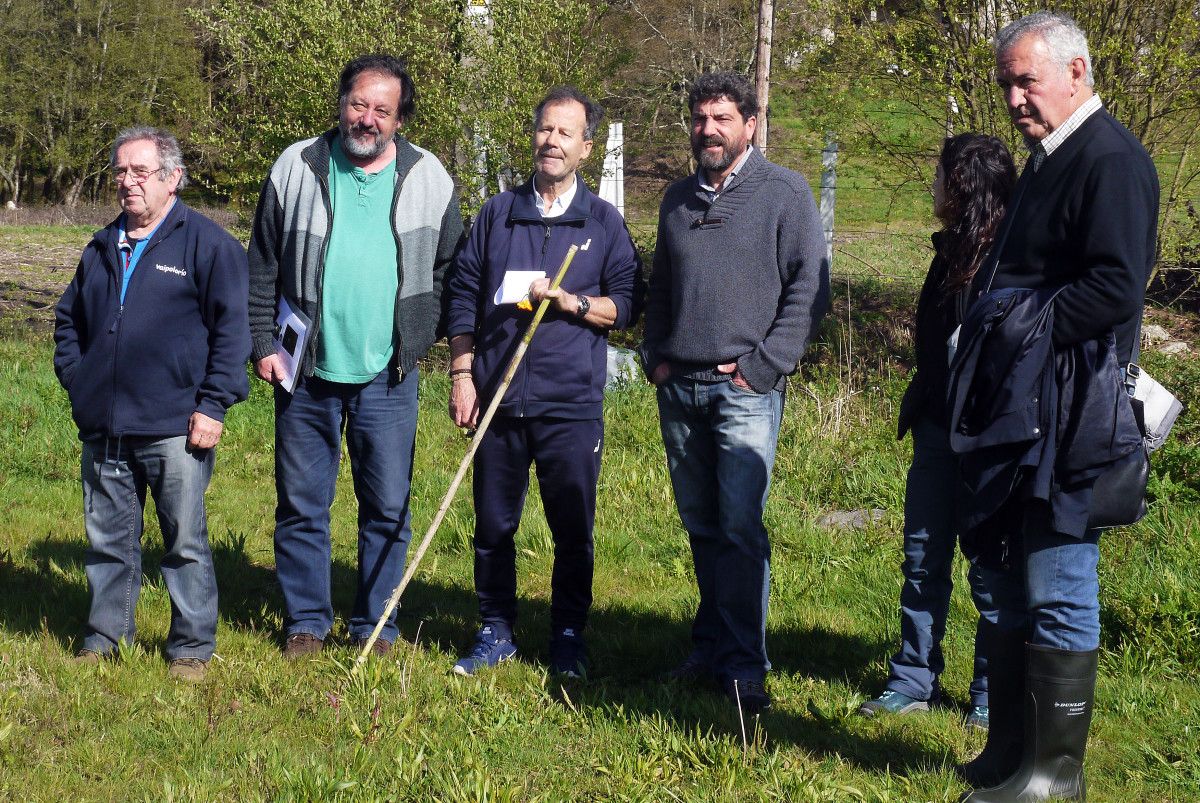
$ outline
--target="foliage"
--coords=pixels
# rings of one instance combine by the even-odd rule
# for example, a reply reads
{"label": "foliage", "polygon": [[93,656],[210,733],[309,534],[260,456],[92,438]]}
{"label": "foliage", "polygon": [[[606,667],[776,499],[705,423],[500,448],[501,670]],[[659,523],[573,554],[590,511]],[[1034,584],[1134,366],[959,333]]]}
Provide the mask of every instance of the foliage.
{"label": "foliage", "polygon": [[397,4],[391,0],[338,0],[320,5],[302,0],[263,0],[252,5],[236,0],[219,0],[193,17],[204,31],[215,110],[194,137],[208,170],[210,186],[240,202],[253,200],[272,160],[292,142],[320,133],[336,123],[336,79],[345,62],[365,52],[388,52],[405,55],[417,86],[417,112],[403,132],[414,142],[434,152],[459,178],[469,207],[478,205],[479,182],[476,155],[482,144],[489,189],[495,193],[497,176],[507,170],[520,176],[529,166],[530,112],[545,90],[556,83],[573,82],[592,92],[605,65],[605,46],[590,41],[591,27],[605,8],[578,0],[493,0],[490,26],[466,21],[460,0],[427,0]]}
{"label": "foliage", "polygon": [[[351,680],[347,627],[356,575],[356,514],[349,468],[343,464],[332,514],[335,633],[330,649],[315,660],[289,664],[280,659],[281,602],[273,570],[272,394],[260,381],[229,416],[207,502],[219,593],[218,653],[206,682],[195,688],[170,681],[161,653],[172,607],[160,574],[161,535],[153,515],[147,516],[145,577],[137,611],[139,644],[97,668],[69,662],[88,602],[76,439],[65,395],[52,375],[48,333],[0,326],[0,493],[7,502],[0,531],[0,799],[551,801],[954,800],[962,789],[952,766],[978,752],[983,740],[963,730],[975,624],[962,561],[956,562],[942,686],[951,704],[923,716],[864,719],[853,712],[880,688],[898,633],[903,485],[910,445],[894,440],[894,417],[908,373],[892,357],[909,351],[897,335],[921,281],[916,238],[906,254],[884,241],[859,252],[895,279],[837,280],[835,302],[805,373],[791,380],[766,518],[773,539],[769,640],[775,708],[743,737],[738,717],[713,692],[660,681],[661,673],[686,654],[696,592],[687,540],[675,511],[650,387],[634,383],[605,399],[606,439],[597,513],[595,600],[587,629],[594,670],[586,683],[555,680],[545,671],[554,547],[537,493],[530,493],[517,537],[521,659],[473,680],[448,672],[456,653],[469,645],[475,625],[471,494],[462,489],[401,606],[399,626],[407,642]],[[1198,784],[1200,693],[1193,677],[1200,654],[1200,432],[1190,409],[1154,462],[1151,513],[1139,526],[1105,534],[1101,541],[1102,663],[1087,766],[1091,800],[1193,801]],[[443,371],[423,370],[413,485],[413,530],[424,532],[467,445],[444,414],[449,382]],[[0,230],[0,250],[37,253],[87,241],[84,228]],[[1186,400],[1197,396],[1200,360],[1145,354],[1151,373]],[[819,522],[827,511],[882,508],[884,518],[863,530],[832,530]]]}
{"label": "foliage", "polygon": [[[1015,152],[1023,152],[1018,134],[1009,123],[1003,102],[992,76],[994,60],[990,43],[1001,25],[1045,6],[1039,2],[986,0],[918,0],[892,5],[886,14],[876,14],[874,2],[828,2],[813,4],[811,12],[822,24],[794,29],[784,48],[795,55],[790,73],[820,99],[818,117],[845,142],[859,142],[903,166],[913,177],[928,176],[930,159],[944,134],[966,130],[992,134],[1007,140]],[[1185,259],[1188,247],[1195,247],[1183,209],[1200,191],[1200,172],[1195,166],[1200,100],[1200,6],[1193,0],[1066,0],[1055,7],[1072,15],[1088,35],[1097,89],[1107,108],[1139,137],[1158,164],[1163,189],[1160,228],[1164,264],[1173,265]],[[906,107],[914,116],[906,140],[878,127],[864,109],[885,96]]]}
{"label": "foliage", "polygon": [[205,94],[198,73],[199,53],[183,20],[187,0],[162,0],[150,4],[133,0],[5,0],[0,3],[0,95],[6,99],[0,110],[0,199],[76,203],[85,198],[96,199],[106,193],[107,150],[119,129],[136,123],[157,124],[186,131]]}

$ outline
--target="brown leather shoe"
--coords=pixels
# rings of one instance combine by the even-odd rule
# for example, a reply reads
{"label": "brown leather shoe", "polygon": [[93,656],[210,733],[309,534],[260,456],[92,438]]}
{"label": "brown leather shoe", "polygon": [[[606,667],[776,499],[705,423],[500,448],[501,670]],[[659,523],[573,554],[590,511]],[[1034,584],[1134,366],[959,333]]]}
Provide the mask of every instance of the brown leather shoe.
{"label": "brown leather shoe", "polygon": [[85,648],[77,651],[72,660],[74,664],[87,665],[94,665],[99,663],[103,657],[98,652]]}
{"label": "brown leather shoe", "polygon": [[207,669],[207,662],[197,658],[185,657],[171,660],[169,666],[169,674],[173,679],[194,683],[201,682],[205,677]]}
{"label": "brown leather shoe", "polygon": [[282,655],[285,660],[291,661],[317,654],[324,648],[324,641],[309,633],[294,633],[287,637]]}
{"label": "brown leather shoe", "polygon": [[[383,656],[389,653],[392,647],[392,643],[380,637],[373,643],[371,653],[377,656]],[[361,653],[368,640],[367,638],[362,638],[354,640],[354,649],[356,653]]]}

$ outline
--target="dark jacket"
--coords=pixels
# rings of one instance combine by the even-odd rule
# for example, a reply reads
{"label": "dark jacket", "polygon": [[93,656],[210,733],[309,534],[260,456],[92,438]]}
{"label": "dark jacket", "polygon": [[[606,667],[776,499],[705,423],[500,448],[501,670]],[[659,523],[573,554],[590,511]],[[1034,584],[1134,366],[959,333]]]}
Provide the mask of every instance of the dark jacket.
{"label": "dark jacket", "polygon": [[[299,373],[310,377],[315,368],[319,331],[326,245],[333,223],[329,189],[330,148],[334,145],[337,128],[317,137],[292,144],[274,163],[259,198],[249,250],[250,282],[250,313],[254,361],[275,353],[274,332],[279,296],[285,296],[292,307],[303,311],[312,320]],[[436,340],[442,310],[441,299],[445,274],[461,241],[463,230],[457,194],[450,176],[434,155],[396,135],[396,173],[392,215],[393,234],[396,238],[399,282],[394,315],[394,370],[407,375]]]}
{"label": "dark jacket", "polygon": [[130,280],[124,305],[119,301],[122,270],[117,248],[120,217],[95,235],[83,252],[74,277],[56,307],[54,370],[69,395],[81,439],[103,436],[171,437],[187,434],[190,415],[196,411],[222,422],[229,406],[248,397],[245,363],[251,349],[247,315],[247,264],[245,249],[221,227],[177,200],[147,245]]}
{"label": "dark jacket", "polygon": [[1080,538],[1086,532],[1092,484],[1104,470],[1139,447],[1142,439],[1121,377],[1113,333],[1058,349],[1053,340],[1058,291],[1010,288],[983,295],[971,308],[964,322],[949,381],[950,439],[952,449],[960,455],[961,480],[959,510],[961,532],[969,535],[1013,501],[1042,500],[1050,504],[1054,531]]}
{"label": "dark jacket", "polygon": [[947,340],[961,323],[968,307],[969,286],[949,297],[942,291],[947,272],[947,264],[935,253],[944,233],[939,231],[932,235],[935,254],[919,295],[914,331],[916,371],[902,399],[898,419],[898,439],[902,437],[922,417],[931,419],[942,429],[947,429],[949,415],[946,405],[946,393],[949,376],[949,365]]}
{"label": "dark jacket", "polygon": [[[495,295],[507,270],[542,270],[552,279],[572,243],[581,246],[560,286],[573,294],[610,297],[617,309],[615,328],[625,328],[637,321],[644,294],[640,262],[619,211],[591,193],[577,175],[577,193],[562,216],[544,219],[537,209],[531,182],[487,200],[456,260],[449,283],[447,335],[474,334],[476,350],[472,368],[482,407],[490,403],[517,345],[533,315],[512,305],[495,305]],[[498,411],[502,415],[588,419],[601,417],[607,366],[606,333],[586,323],[551,312],[543,319]]]}
{"label": "dark jacket", "polygon": [[[1159,207],[1159,183],[1154,164],[1134,135],[1102,109],[1085,120],[1045,161],[1037,173],[1027,166],[1015,194],[1020,196],[1002,226],[1009,229],[991,287],[1062,288],[1055,305],[1054,344],[1060,347],[1102,337],[1114,328],[1121,355],[1131,354],[1135,329],[1143,308],[1144,288],[1156,257],[1156,226]],[[976,283],[978,290],[986,285],[988,270],[980,270]]]}

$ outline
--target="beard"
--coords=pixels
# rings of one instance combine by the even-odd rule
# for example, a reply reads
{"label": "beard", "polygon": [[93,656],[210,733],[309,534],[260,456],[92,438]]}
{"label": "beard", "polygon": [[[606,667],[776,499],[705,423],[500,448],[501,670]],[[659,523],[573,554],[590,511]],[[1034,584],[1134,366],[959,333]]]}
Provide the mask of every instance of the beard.
{"label": "beard", "polygon": [[[693,137],[692,142],[693,154],[700,166],[707,170],[716,171],[723,171],[735,162],[746,149],[746,141],[736,142],[731,142],[720,136],[715,135],[706,137]],[[704,149],[713,145],[718,145],[722,147],[718,154],[710,153]]]}
{"label": "beard", "polygon": [[[343,147],[350,156],[362,159],[369,159],[379,156],[387,147],[388,141],[380,136],[380,130],[376,127],[365,126],[358,124],[350,125],[343,121],[338,123]],[[360,139],[365,135],[373,135],[373,140]]]}

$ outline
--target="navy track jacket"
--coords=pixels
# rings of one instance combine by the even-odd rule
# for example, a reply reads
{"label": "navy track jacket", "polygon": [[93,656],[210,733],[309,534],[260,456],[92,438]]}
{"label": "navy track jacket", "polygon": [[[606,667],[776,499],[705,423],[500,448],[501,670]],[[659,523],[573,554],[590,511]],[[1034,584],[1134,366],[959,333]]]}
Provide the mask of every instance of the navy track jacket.
{"label": "navy track jacket", "polygon": [[[496,306],[494,296],[507,270],[542,270],[552,279],[572,243],[581,246],[560,286],[573,294],[610,297],[618,309],[614,329],[626,328],[637,321],[645,292],[640,262],[619,211],[590,192],[577,175],[578,190],[568,209],[559,217],[544,219],[537,210],[531,182],[487,200],[456,260],[449,283],[447,336],[474,333],[476,350],[472,373],[484,409],[490,403],[518,343],[533,315],[513,305]],[[543,320],[497,413],[510,416],[543,416],[577,420],[601,418],[607,366],[606,334],[587,324],[552,312]]]}

